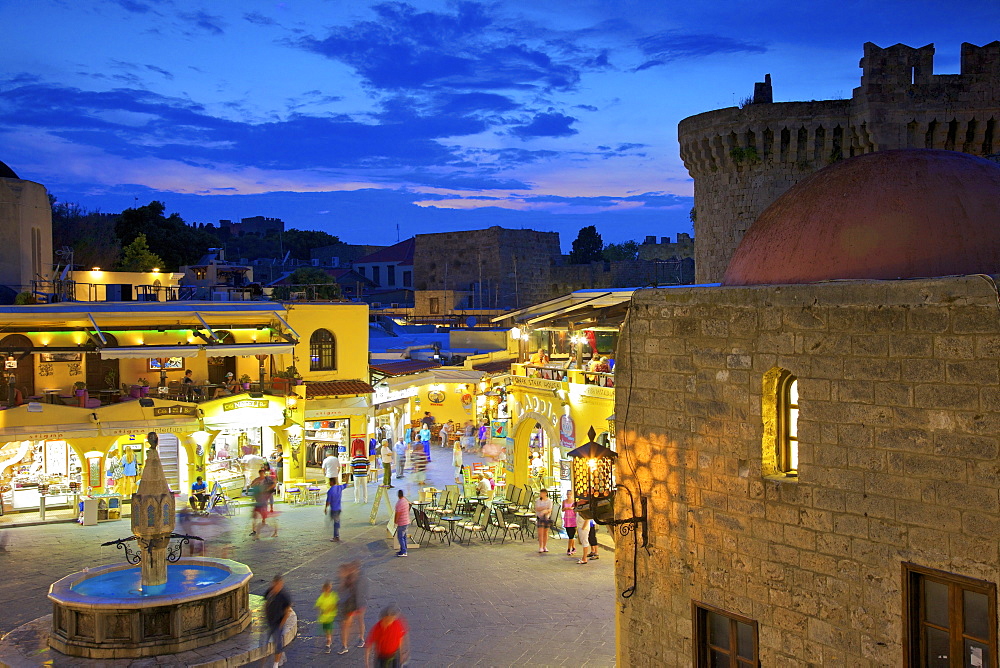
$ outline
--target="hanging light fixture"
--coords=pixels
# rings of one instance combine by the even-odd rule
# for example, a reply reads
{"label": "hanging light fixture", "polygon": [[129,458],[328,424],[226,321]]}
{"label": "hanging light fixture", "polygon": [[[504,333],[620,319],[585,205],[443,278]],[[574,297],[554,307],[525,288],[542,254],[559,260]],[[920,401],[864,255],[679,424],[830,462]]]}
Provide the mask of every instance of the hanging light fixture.
{"label": "hanging light fixture", "polygon": [[[624,485],[614,483],[614,467],[617,453],[595,441],[596,433],[592,425],[587,433],[590,441],[566,453],[572,459],[572,478],[574,493],[578,502],[586,502],[576,510],[584,519],[593,519],[597,524],[613,527],[623,536],[641,529],[642,548],[648,545],[647,498],[640,497],[641,515],[634,516],[634,498],[631,491]],[[614,510],[615,492],[620,488],[628,493],[633,516],[616,520]],[[639,542],[637,534],[634,545],[633,568],[633,584],[620,594],[628,599],[635,591],[637,581],[635,576]]]}

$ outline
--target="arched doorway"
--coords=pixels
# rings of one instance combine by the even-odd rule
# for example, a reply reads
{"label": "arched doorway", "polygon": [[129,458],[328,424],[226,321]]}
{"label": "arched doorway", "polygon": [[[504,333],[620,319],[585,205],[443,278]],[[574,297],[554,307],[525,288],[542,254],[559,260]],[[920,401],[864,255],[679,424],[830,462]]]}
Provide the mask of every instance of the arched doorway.
{"label": "arched doorway", "polygon": [[[235,377],[237,365],[236,357],[231,355],[225,356],[211,356],[211,346],[205,351],[209,355],[207,360],[208,374],[208,382],[217,385],[224,385],[227,373],[232,373]],[[219,330],[215,332],[220,344],[225,344],[230,345],[235,343],[235,339],[231,332],[223,330]]]}
{"label": "arched doorway", "polygon": [[10,401],[14,400],[12,389],[20,390],[24,400],[35,394],[35,381],[34,354],[29,354],[21,357],[25,350],[31,350],[34,346],[29,338],[20,334],[11,334],[0,340],[0,354],[4,358],[13,357],[17,363],[17,369],[6,369],[2,376],[2,386],[0,386],[0,397]]}
{"label": "arched doorway", "polygon": [[[93,392],[102,389],[118,389],[120,386],[119,359],[103,359],[98,352],[88,352],[85,357],[85,364],[86,384],[88,389]],[[120,343],[112,334],[104,333],[107,347],[117,347]]]}
{"label": "arched doorway", "polygon": [[553,470],[558,470],[560,454],[558,429],[552,424],[551,417],[532,411],[522,414],[511,432],[514,442],[513,453],[508,452],[508,470],[513,472],[514,484],[522,485],[537,480],[530,475],[530,467],[533,451],[539,452],[546,472],[542,477],[551,477]]}

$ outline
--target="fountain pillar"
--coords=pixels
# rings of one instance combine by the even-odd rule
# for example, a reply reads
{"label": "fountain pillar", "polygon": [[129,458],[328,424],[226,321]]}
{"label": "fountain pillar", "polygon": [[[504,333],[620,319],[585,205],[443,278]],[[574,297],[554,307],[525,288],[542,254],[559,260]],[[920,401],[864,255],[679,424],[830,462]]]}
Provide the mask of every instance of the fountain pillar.
{"label": "fountain pillar", "polygon": [[132,496],[131,528],[143,553],[141,564],[141,584],[144,591],[154,593],[163,588],[167,580],[166,553],[175,524],[175,500],[166,480],[157,450],[158,436],[155,432],[149,432],[147,439],[149,446],[146,452],[145,463],[137,491]]}

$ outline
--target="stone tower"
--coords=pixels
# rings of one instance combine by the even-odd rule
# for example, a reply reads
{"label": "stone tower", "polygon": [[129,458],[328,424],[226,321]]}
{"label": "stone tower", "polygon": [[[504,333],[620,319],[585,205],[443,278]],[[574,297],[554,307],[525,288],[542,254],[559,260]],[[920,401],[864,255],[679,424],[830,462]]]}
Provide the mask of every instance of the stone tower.
{"label": "stone tower", "polygon": [[770,77],[755,85],[752,101],[741,108],[732,107],[703,113],[682,120],[678,129],[681,157],[694,180],[697,283],[719,281],[745,231],[768,205],[797,182],[821,168],[843,158],[878,151],[903,148],[928,148],[954,150],[990,158],[1000,149],[1000,40],[981,47],[966,43],[962,45],[960,75],[933,75],[934,44],[916,48],[900,44],[884,48],[866,42],[860,65],[863,75],[851,99],[773,103]]}
{"label": "stone tower", "polygon": [[11,303],[17,293],[32,290],[32,280],[47,280],[51,278],[51,269],[53,256],[51,210],[46,189],[40,184],[19,179],[15,172],[4,163],[0,161],[0,294],[0,303]]}

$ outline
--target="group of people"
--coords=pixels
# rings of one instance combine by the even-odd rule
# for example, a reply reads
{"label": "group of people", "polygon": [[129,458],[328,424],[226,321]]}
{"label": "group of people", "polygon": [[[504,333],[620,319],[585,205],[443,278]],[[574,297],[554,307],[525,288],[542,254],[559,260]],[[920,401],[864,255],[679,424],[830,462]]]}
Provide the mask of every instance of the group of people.
{"label": "group of people", "polygon": [[[596,525],[592,519],[585,519],[577,511],[578,505],[574,498],[572,490],[568,490],[566,497],[562,502],[561,507],[563,528],[566,532],[568,540],[566,555],[572,557],[576,555],[575,541],[579,540],[581,548],[581,555],[576,564],[587,564],[589,560],[599,558],[597,547]],[[545,488],[539,490],[539,495],[534,504],[534,511],[536,516],[537,536],[540,554],[548,552],[547,543],[550,531],[553,525],[553,504]]]}
{"label": "group of people", "polygon": [[[326,581],[314,604],[317,614],[317,620],[325,636],[327,653],[332,653],[335,627],[339,620],[341,646],[337,654],[347,654],[353,639],[357,638],[357,647],[365,649],[365,666],[375,665],[381,668],[397,668],[407,661],[409,653],[407,624],[395,606],[391,605],[383,609],[376,624],[366,632],[365,620],[366,600],[365,582],[360,561],[353,561],[339,566],[336,588],[333,581]],[[269,630],[268,638],[274,645],[273,667],[277,668],[285,663],[284,640],[284,629],[291,612],[292,600],[284,584],[284,578],[280,574],[275,576],[265,595],[265,617]]]}

